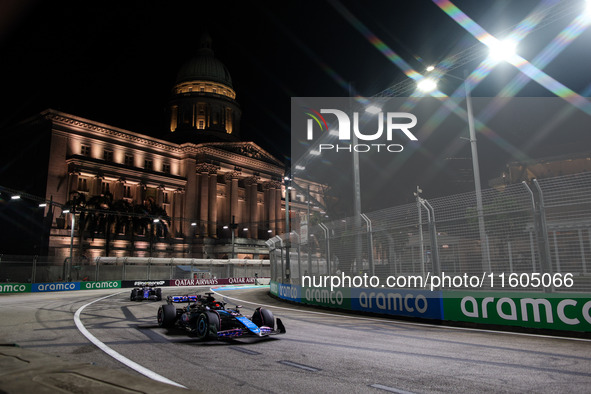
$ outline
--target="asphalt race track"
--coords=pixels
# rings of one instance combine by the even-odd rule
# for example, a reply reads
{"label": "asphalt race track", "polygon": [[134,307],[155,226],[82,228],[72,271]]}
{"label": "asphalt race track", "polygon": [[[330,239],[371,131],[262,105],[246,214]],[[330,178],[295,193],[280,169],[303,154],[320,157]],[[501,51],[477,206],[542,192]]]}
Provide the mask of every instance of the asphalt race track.
{"label": "asphalt race track", "polygon": [[[81,325],[104,346],[153,373],[185,387],[209,393],[305,392],[332,393],[389,392],[404,393],[455,392],[478,393],[521,392],[551,393],[562,392],[591,392],[591,341],[430,326],[378,318],[358,317],[285,304],[270,297],[266,287],[219,291],[225,296],[238,299],[244,314],[250,316],[257,305],[266,305],[285,323],[287,334],[264,340],[251,339],[199,342],[179,332],[169,332],[156,326],[156,311],[161,302],[129,302],[130,289],[34,294],[4,295],[0,297],[1,341],[17,343],[23,348],[56,356],[65,361],[86,362],[140,376],[137,372],[106,353],[84,336],[75,323],[75,313],[83,307],[79,315]],[[163,288],[163,295],[203,292],[209,288]]]}

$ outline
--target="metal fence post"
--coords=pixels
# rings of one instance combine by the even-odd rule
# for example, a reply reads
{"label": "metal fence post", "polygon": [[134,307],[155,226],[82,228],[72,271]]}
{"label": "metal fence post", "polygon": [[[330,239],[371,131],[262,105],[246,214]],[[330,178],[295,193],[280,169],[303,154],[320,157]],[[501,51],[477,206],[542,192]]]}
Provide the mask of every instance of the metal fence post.
{"label": "metal fence post", "polygon": [[543,249],[545,256],[543,256],[542,261],[541,268],[544,273],[552,273],[552,263],[551,254],[549,246],[548,229],[547,227],[546,216],[543,193],[536,178],[532,180],[538,192],[539,196],[539,208],[538,210],[540,230],[540,238],[543,243]]}
{"label": "metal fence post", "polygon": [[293,234],[297,236],[298,237],[297,246],[297,257],[298,263],[297,261],[298,273],[298,277],[301,278],[301,242],[300,237],[298,233],[294,231],[292,231],[289,236],[290,240],[290,244],[291,242],[291,234]]}
{"label": "metal fence post", "polygon": [[372,224],[371,220],[367,217],[367,215],[363,213],[359,215],[366,221],[368,236],[368,256],[370,271],[371,275],[374,276],[375,275],[375,271],[373,251],[373,233]]}
{"label": "metal fence post", "polygon": [[[539,196],[539,217],[540,235],[539,239],[544,247],[539,250],[544,252],[541,258],[540,270],[542,274],[547,273],[552,274],[552,262],[550,249],[548,235],[548,231],[546,219],[546,215],[544,201],[543,192],[536,178],[532,180],[538,192]],[[546,292],[553,292],[555,288],[551,287],[545,287],[544,290]]]}
{"label": "metal fence post", "polygon": [[[430,227],[431,237],[432,253],[433,263],[434,269],[437,274],[441,274],[441,269],[439,257],[439,250],[438,246],[436,224],[434,208],[431,205],[427,200],[423,199],[423,201],[431,212],[430,215]],[[490,259],[489,262],[490,265]]]}
{"label": "metal fence post", "polygon": [[31,277],[31,283],[35,283],[36,271],[36,269],[38,257],[36,254],[33,258],[33,263]]}
{"label": "metal fence post", "polygon": [[583,234],[581,229],[579,229],[578,232],[579,245],[580,249],[582,265],[583,273],[587,274],[586,260],[584,244],[583,238]]}
{"label": "metal fence post", "polygon": [[[536,235],[536,240],[540,239],[539,238],[538,231],[538,227],[536,221],[536,206],[534,194],[533,192],[526,182],[522,180],[522,184],[526,189],[530,195],[532,207],[532,217],[534,222],[533,225],[533,230]],[[530,231],[530,250],[532,262],[532,272],[536,272],[535,265],[535,254],[533,242],[532,238],[532,234]],[[538,244],[538,250],[540,249]]]}
{"label": "metal fence post", "polygon": [[435,275],[440,275],[440,268],[438,248],[437,239],[437,233],[435,223],[435,215],[433,207],[424,199],[420,197],[419,201],[426,210],[428,214],[429,229],[430,233],[431,243],[431,250],[432,262],[433,270]]}
{"label": "metal fence post", "polygon": [[327,226],[322,223],[319,223],[319,225],[325,234],[326,248],[326,252],[327,272],[328,270],[327,275],[331,275],[331,258],[330,247],[329,234],[329,230]]}

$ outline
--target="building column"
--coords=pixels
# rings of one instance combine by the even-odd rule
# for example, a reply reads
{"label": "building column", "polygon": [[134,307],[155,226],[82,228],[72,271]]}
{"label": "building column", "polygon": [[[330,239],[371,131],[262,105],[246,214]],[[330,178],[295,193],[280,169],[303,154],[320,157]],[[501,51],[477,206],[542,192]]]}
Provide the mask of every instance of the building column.
{"label": "building column", "polygon": [[209,227],[209,237],[217,237],[217,212],[218,208],[217,203],[217,168],[214,172],[210,172],[209,177],[209,211],[208,215]]}
{"label": "building column", "polygon": [[275,181],[271,181],[264,184],[265,192],[265,202],[264,206],[266,219],[268,225],[268,229],[272,231],[273,236],[277,235],[279,231],[278,223],[275,221],[281,216],[277,216],[281,213],[277,213],[277,189],[281,185]]}
{"label": "building column", "polygon": [[115,182],[114,186],[113,195],[113,199],[114,201],[121,200],[123,197],[123,190],[125,182],[125,178],[120,178]]}
{"label": "building column", "polygon": [[103,177],[101,174],[97,174],[94,179],[94,183],[93,187],[91,191],[91,196],[100,196],[102,193],[102,183]]}
{"label": "building column", "polygon": [[191,222],[196,219],[196,191],[197,187],[196,170],[196,163],[195,158],[187,157],[181,160],[181,175],[187,179],[184,197],[184,215],[183,228],[182,232],[188,237],[192,234]]}
{"label": "building column", "polygon": [[136,185],[135,196],[134,201],[135,199],[136,204],[141,205],[143,204],[145,198],[145,194],[146,184],[141,182]]}
{"label": "building column", "polygon": [[210,197],[209,184],[210,186],[210,173],[217,172],[218,166],[208,163],[198,163],[196,166],[196,171],[199,175],[199,218],[200,220],[199,227],[201,234],[205,237],[211,236],[210,230],[209,219],[210,214],[209,212],[211,208],[209,205]]}
{"label": "building column", "polygon": [[200,232],[204,237],[208,237],[208,214],[209,192],[209,179],[208,172],[201,172],[199,175],[200,180],[199,195],[199,220],[200,218],[199,226]]}
{"label": "building column", "polygon": [[164,185],[160,185],[157,187],[156,198],[156,204],[161,207],[164,202]]}
{"label": "building column", "polygon": [[226,179],[231,182],[230,191],[230,198],[229,196],[230,204],[230,212],[229,219],[231,223],[234,216],[235,223],[241,223],[242,218],[240,214],[238,200],[238,182],[241,171],[233,171],[226,174]]}
{"label": "building column", "polygon": [[173,226],[175,234],[179,234],[183,232],[183,203],[184,191],[182,188],[178,188],[178,189],[174,191],[172,213],[173,211]]}
{"label": "building column", "polygon": [[284,220],[281,219],[285,217],[282,214],[281,208],[282,192],[280,183],[274,191],[275,193],[275,224],[276,236],[284,232],[283,226]]}
{"label": "building column", "polygon": [[67,200],[71,200],[72,196],[72,193],[74,193],[78,191],[78,181],[80,174],[80,173],[77,168],[71,168],[69,172],[69,178],[68,180],[69,184]]}
{"label": "building column", "polygon": [[258,182],[260,178],[259,176],[253,176],[245,179],[245,186],[247,210],[247,216],[250,238],[258,239]]}

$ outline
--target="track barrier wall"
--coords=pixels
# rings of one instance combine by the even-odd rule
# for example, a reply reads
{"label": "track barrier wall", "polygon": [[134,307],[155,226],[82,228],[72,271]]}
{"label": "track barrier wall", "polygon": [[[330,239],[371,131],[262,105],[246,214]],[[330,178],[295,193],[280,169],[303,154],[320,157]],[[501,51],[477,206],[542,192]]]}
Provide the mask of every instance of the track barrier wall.
{"label": "track barrier wall", "polygon": [[197,286],[220,285],[265,284],[269,284],[269,278],[251,277],[236,277],[238,278],[194,279],[139,280],[133,281],[129,280],[119,281],[90,281],[74,282],[26,283],[10,283],[0,284],[0,294],[28,293],[87,290],[129,288],[145,286],[157,287],[180,286],[192,287]]}
{"label": "track barrier wall", "polygon": [[388,289],[362,288],[351,288],[347,287],[335,288],[301,287],[297,285],[288,285],[271,281],[271,294],[279,298],[293,302],[329,308],[392,316],[425,319],[434,322],[460,322],[478,326],[506,326],[528,328],[540,330],[550,330],[584,332],[591,333],[591,297],[587,294],[503,292],[463,291],[436,291],[392,288]]}

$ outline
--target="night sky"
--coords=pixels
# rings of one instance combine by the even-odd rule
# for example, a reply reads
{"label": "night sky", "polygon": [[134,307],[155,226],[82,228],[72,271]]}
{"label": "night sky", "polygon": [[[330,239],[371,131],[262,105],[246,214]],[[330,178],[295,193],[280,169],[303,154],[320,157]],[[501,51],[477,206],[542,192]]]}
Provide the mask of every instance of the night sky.
{"label": "night sky", "polygon": [[[52,108],[143,134],[165,138],[167,131],[167,105],[178,69],[197,52],[200,34],[205,30],[212,36],[214,53],[229,69],[243,114],[241,127],[243,140],[252,140],[282,160],[290,155],[290,97],[328,97],[349,96],[349,85],[357,95],[372,96],[393,85],[403,86],[409,78],[362,33],[371,32],[418,72],[457,53],[462,61],[450,73],[461,77],[464,71],[471,72],[484,57],[484,46],[430,0],[265,1],[46,1],[14,0],[0,3],[0,99],[4,103],[0,116],[0,128],[48,108]],[[493,35],[500,36],[513,28],[537,6],[557,2],[524,0],[504,1],[463,0],[453,3]],[[591,85],[591,30],[586,30],[543,70],[580,95]],[[518,45],[518,53],[529,61],[583,10],[582,1],[564,1]],[[512,65],[504,64],[497,67],[473,92],[474,97],[494,97],[518,72]],[[482,178],[498,177],[498,171],[511,157],[499,157],[493,152],[487,155],[486,141],[482,141],[482,161],[497,160]],[[535,82],[529,82],[517,96],[545,97],[554,95]],[[530,156],[548,155],[548,150],[543,141],[528,147]],[[441,90],[450,95],[460,83],[449,78],[439,86]],[[412,190],[404,190],[405,199],[412,198]],[[582,149],[589,149],[577,141],[570,141]],[[413,90],[405,90],[399,96],[411,95]],[[11,136],[2,135],[7,144]],[[469,149],[460,154],[469,156]]]}

